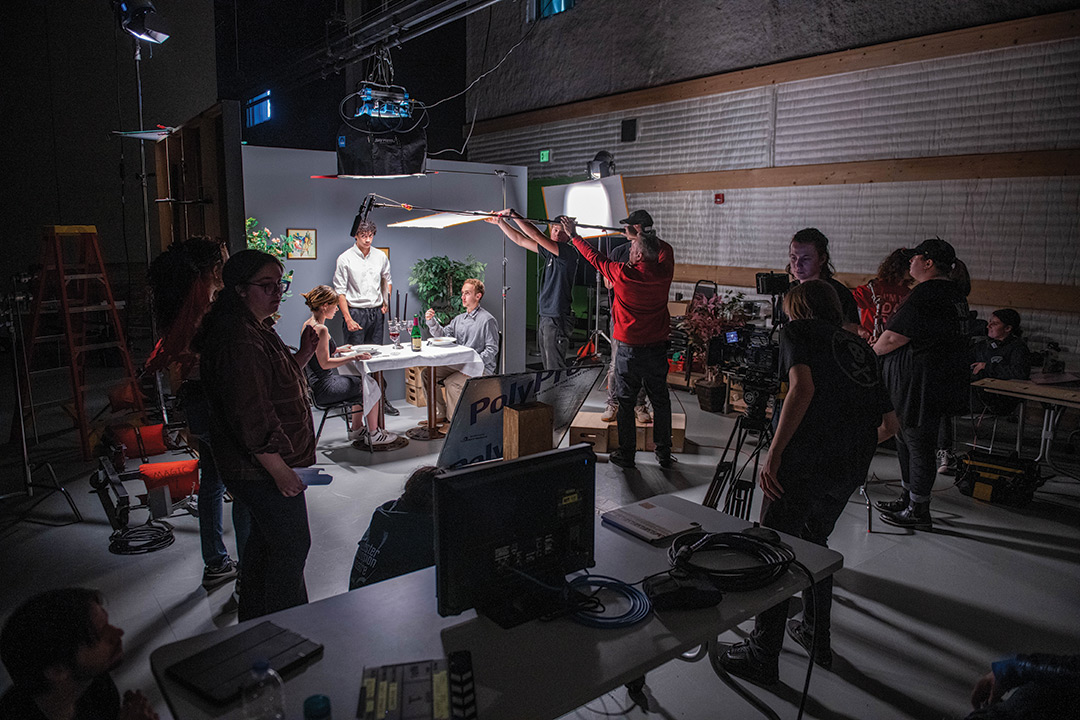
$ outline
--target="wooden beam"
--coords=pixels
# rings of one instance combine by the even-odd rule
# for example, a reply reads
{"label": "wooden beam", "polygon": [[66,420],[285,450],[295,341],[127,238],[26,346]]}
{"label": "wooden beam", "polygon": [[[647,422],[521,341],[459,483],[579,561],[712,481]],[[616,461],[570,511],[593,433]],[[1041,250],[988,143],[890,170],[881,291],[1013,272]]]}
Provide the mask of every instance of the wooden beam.
{"label": "wooden beam", "polygon": [[1039,151],[897,159],[834,163],[723,171],[623,177],[625,193],[636,193],[711,190],[720,191],[733,189],[946,180],[989,178],[1070,176],[1080,174],[1080,149]]}
{"label": "wooden beam", "polygon": [[[982,280],[972,278],[972,290],[968,298],[970,304],[975,305],[1071,313],[1080,313],[1080,286],[1074,286]],[[710,265],[676,264],[673,281],[692,284],[700,280],[711,280],[719,285],[750,289],[751,294],[756,287],[756,274],[760,272],[784,272],[776,268],[756,268]],[[854,273],[837,273],[834,277],[851,289],[866,283],[874,275]]]}
{"label": "wooden beam", "polygon": [[477,122],[473,132],[479,135],[619,111],[818,77],[1009,47],[1070,38],[1080,36],[1080,9],[935,34],[736,71],[510,115]]}

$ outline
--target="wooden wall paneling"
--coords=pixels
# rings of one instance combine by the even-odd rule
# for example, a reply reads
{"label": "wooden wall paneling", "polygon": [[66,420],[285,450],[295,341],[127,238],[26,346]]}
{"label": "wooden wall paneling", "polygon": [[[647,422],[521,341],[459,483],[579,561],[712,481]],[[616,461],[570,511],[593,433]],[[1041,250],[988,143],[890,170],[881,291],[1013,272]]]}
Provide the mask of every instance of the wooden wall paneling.
{"label": "wooden wall paneling", "polygon": [[173,240],[203,234],[224,239],[233,253],[245,247],[242,166],[239,104],[234,101],[223,101],[186,122],[157,144],[155,151],[159,169],[157,178],[159,219],[163,250]]}
{"label": "wooden wall paneling", "polygon": [[735,189],[844,184],[954,180],[989,178],[1037,177],[1070,176],[1080,174],[1080,149],[1056,150],[880,160],[692,173],[623,177],[626,193],[668,192],[708,190],[721,191]]}
{"label": "wooden wall paneling", "polygon": [[[473,131],[479,135],[653,105],[842,73],[1015,46],[1070,38],[1080,35],[1080,9],[930,35],[726,73],[676,83],[525,112],[477,122]],[[463,126],[463,138],[470,129]]]}

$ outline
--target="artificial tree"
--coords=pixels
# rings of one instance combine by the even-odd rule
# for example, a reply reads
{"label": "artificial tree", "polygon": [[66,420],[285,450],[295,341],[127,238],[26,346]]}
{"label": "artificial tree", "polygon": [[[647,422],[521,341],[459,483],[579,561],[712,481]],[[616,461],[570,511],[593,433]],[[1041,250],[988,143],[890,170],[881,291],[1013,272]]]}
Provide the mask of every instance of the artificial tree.
{"label": "artificial tree", "polygon": [[421,303],[421,311],[431,308],[436,311],[436,317],[441,324],[446,324],[451,318],[464,311],[460,298],[461,285],[466,279],[473,278],[483,280],[486,264],[478,261],[470,254],[464,262],[441,256],[421,259],[412,266],[408,282],[411,287],[415,287]]}

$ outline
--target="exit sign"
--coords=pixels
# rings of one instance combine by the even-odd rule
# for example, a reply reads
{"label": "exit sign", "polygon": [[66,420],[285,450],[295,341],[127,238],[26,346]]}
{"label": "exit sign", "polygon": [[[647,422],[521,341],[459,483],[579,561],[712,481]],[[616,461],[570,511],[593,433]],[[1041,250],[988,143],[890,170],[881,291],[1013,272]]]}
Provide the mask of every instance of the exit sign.
{"label": "exit sign", "polygon": [[549,149],[539,150],[539,162],[544,163],[549,162],[550,160],[551,151]]}

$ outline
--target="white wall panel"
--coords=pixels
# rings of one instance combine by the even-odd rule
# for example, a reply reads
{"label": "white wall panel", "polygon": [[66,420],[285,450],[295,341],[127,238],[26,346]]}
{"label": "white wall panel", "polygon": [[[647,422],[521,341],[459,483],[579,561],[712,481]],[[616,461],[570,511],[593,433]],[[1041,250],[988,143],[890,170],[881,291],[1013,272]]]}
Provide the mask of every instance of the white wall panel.
{"label": "white wall panel", "polygon": [[1080,146],[1080,39],[983,52],[957,57],[893,66],[778,85],[776,160],[777,166],[897,158],[1069,148]]}

